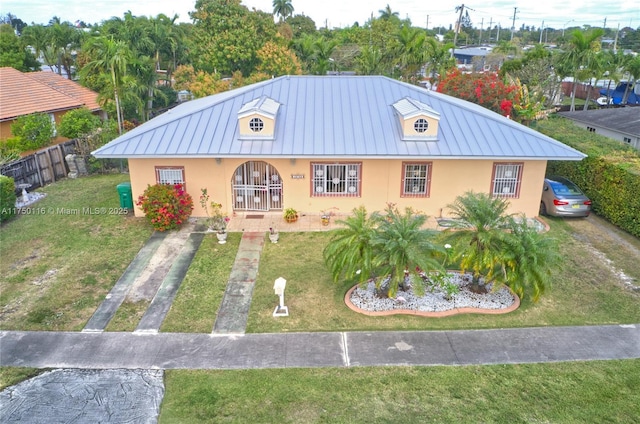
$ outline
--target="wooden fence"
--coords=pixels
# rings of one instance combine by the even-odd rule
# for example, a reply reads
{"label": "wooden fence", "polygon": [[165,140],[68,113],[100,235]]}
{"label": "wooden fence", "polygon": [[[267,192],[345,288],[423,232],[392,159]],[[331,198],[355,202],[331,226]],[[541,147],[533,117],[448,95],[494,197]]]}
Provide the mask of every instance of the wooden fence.
{"label": "wooden fence", "polygon": [[76,147],[76,140],[72,140],[40,150],[30,155],[13,162],[3,165],[0,169],[0,174],[14,178],[15,185],[24,184],[30,184],[32,189],[44,186],[63,178],[67,177],[69,170],[65,161],[65,157],[69,154],[75,153]]}

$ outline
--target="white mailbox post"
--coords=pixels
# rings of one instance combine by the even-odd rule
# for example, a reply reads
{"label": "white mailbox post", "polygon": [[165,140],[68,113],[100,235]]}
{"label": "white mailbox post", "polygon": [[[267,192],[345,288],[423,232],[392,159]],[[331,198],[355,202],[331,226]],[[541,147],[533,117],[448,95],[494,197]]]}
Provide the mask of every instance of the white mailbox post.
{"label": "white mailbox post", "polygon": [[275,309],[273,313],[273,317],[284,316],[288,316],[288,307],[284,305],[284,293],[286,285],[286,279],[280,277],[275,280],[274,287],[275,294],[279,297],[279,305]]}

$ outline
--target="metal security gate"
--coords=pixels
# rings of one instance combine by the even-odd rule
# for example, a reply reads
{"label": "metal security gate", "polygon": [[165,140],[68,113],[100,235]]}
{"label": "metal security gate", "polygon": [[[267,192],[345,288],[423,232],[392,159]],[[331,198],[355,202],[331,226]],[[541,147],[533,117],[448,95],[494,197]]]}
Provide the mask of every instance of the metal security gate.
{"label": "metal security gate", "polygon": [[234,210],[259,211],[267,211],[275,209],[282,209],[282,181],[280,175],[274,167],[265,162],[255,162],[251,161],[241,165],[235,170],[232,182],[234,205]]}

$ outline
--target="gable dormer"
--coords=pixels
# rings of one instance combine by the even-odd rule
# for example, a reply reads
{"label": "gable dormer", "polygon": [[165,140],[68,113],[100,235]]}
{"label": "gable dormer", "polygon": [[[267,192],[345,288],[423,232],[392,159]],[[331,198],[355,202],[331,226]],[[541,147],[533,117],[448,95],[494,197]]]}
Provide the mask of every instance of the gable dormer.
{"label": "gable dormer", "polygon": [[399,126],[401,134],[401,139],[407,141],[432,141],[437,140],[440,114],[427,105],[409,97],[405,97],[392,105],[398,118]]}
{"label": "gable dormer", "polygon": [[266,96],[262,96],[243,105],[238,112],[239,131],[241,139],[273,140],[275,135],[275,122],[280,103]]}

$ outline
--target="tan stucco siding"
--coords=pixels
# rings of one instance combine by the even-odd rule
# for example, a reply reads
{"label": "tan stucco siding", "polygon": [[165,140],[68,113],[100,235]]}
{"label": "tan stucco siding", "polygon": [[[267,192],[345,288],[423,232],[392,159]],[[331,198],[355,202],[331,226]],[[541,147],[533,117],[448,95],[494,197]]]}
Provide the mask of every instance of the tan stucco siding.
{"label": "tan stucco siding", "polygon": [[[275,128],[275,123],[273,119],[264,116],[256,113],[245,117],[238,119],[240,134],[243,136],[252,137],[250,136],[262,137],[273,136]],[[264,126],[261,132],[255,132],[250,129],[249,122],[254,118],[258,118],[262,120]]]}
{"label": "tan stucco siding", "polygon": [[[401,207],[412,206],[431,216],[448,216],[446,206],[454,201],[457,196],[467,191],[490,193],[494,163],[502,161],[484,160],[426,160],[432,165],[429,197],[411,198],[401,196],[402,184],[403,160],[388,160],[340,161],[362,163],[361,192],[360,197],[314,197],[311,193],[311,163],[324,161],[274,159],[265,161],[278,170],[283,182],[283,206],[296,208],[300,213],[317,214],[323,209],[336,208],[339,214],[348,214],[353,208],[363,205],[370,211],[383,210],[389,201]],[[183,167],[187,191],[192,195],[195,205],[193,216],[203,216],[204,212],[198,202],[201,188],[207,188],[211,199],[222,204],[227,213],[231,213],[232,197],[231,181],[235,169],[247,160],[241,159],[221,159],[218,164],[215,159],[129,159],[129,166],[134,200],[145,190],[148,184],[156,184],[156,167]],[[521,212],[531,217],[538,214],[541,190],[547,161],[523,161],[523,173],[518,199],[509,199],[511,212]],[[142,216],[141,211],[136,208],[136,216]]]}
{"label": "tan stucco siding", "polygon": [[[426,137],[435,138],[438,134],[438,127],[439,121],[431,117],[425,115],[421,115],[404,120],[405,119],[400,118],[400,122],[403,128],[403,133],[408,136],[415,137]],[[428,127],[426,131],[422,133],[417,132],[415,129],[415,124],[418,119],[425,119],[428,123]]]}

